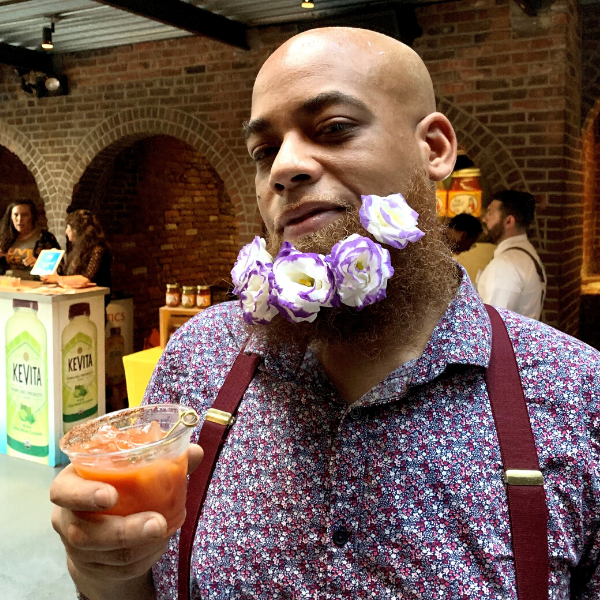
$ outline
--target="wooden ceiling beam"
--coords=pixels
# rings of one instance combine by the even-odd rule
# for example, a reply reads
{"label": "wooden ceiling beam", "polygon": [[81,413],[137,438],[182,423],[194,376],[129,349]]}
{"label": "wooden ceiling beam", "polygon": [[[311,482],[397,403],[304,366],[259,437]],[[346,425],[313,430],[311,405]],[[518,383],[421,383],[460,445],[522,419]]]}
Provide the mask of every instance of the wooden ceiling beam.
{"label": "wooden ceiling beam", "polygon": [[242,49],[249,49],[246,37],[246,26],[242,23],[228,19],[222,16],[179,0],[97,0],[99,3],[113,7],[199,35],[205,36]]}

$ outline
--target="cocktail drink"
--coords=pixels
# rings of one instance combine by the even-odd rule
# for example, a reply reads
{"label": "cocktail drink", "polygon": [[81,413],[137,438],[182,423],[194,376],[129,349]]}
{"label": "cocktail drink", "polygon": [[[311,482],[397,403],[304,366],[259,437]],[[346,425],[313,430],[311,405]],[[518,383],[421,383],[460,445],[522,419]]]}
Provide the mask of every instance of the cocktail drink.
{"label": "cocktail drink", "polygon": [[187,453],[192,427],[199,421],[196,413],[183,406],[174,404],[162,404],[145,406],[118,411],[79,425],[67,433],[60,442],[60,448],[69,458],[79,476],[85,479],[105,482],[115,487],[118,493],[118,503],[103,513],[124,516],[138,512],[153,511],[160,513],[165,517],[170,531],[175,530],[182,524],[185,517],[185,504],[187,484]]}

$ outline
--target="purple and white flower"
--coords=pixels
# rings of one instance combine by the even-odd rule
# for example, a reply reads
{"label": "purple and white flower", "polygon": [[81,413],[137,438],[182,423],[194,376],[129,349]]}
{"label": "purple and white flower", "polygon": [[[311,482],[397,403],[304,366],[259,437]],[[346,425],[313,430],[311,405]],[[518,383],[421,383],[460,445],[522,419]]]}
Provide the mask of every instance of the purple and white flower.
{"label": "purple and white flower", "polygon": [[268,324],[278,312],[276,308],[270,303],[270,276],[272,272],[272,265],[267,266],[257,263],[255,267],[248,272],[245,285],[239,293],[243,316],[244,321],[249,324]]}
{"label": "purple and white flower", "polygon": [[266,250],[266,243],[264,239],[256,236],[252,242],[243,247],[240,251],[236,262],[231,272],[232,279],[234,286],[233,293],[239,295],[245,286],[251,272],[259,265],[266,266],[273,263],[273,258],[270,253]]}
{"label": "purple and white flower", "polygon": [[273,270],[271,276],[271,304],[276,306],[282,316],[291,322],[314,321],[321,307],[339,306],[339,300],[335,288],[333,275],[323,256],[315,253],[302,253],[298,251],[288,242],[284,242],[273,264]]}
{"label": "purple and white flower", "polygon": [[366,306],[382,300],[386,297],[387,282],[394,272],[388,251],[370,239],[357,234],[353,234],[347,238],[337,243],[332,249],[331,253],[326,259],[332,269],[336,286],[341,302],[349,306],[356,307],[359,311]]}
{"label": "purple and white flower", "polygon": [[417,242],[424,234],[417,226],[418,214],[407,203],[402,194],[398,193],[385,197],[374,195],[365,195],[361,196],[363,202],[359,214],[361,223],[365,229],[373,235],[377,241],[399,249],[405,248],[409,242]]}

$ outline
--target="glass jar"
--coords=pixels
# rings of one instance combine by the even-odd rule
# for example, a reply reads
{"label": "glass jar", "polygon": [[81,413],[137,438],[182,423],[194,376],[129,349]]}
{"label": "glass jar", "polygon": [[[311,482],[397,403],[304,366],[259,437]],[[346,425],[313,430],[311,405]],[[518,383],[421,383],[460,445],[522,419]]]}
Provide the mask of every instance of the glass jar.
{"label": "glass jar", "polygon": [[438,217],[445,217],[447,213],[447,198],[448,192],[444,185],[444,181],[436,181],[436,212]]}
{"label": "glass jar", "polygon": [[452,174],[452,181],[448,195],[448,203],[447,216],[452,217],[462,213],[467,213],[477,217],[481,217],[482,199],[482,192],[480,180],[480,170],[476,168],[460,169]]}
{"label": "glass jar", "polygon": [[199,308],[205,308],[211,306],[211,293],[210,286],[203,285],[201,286],[197,286],[196,305]]}
{"label": "glass jar", "polygon": [[183,286],[182,290],[181,303],[182,307],[187,308],[193,308],[196,304],[196,290],[195,286]]}
{"label": "glass jar", "polygon": [[166,297],[166,306],[171,307],[177,307],[181,302],[181,294],[179,286],[176,282],[175,284],[167,284]]}

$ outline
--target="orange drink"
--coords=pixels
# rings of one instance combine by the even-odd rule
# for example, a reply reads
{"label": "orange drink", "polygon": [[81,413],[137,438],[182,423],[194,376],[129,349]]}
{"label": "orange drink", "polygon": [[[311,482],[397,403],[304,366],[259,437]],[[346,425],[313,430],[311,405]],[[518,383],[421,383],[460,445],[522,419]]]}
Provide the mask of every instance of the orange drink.
{"label": "orange drink", "polygon": [[118,492],[118,504],[102,513],[124,516],[139,512],[154,511],[163,515],[167,521],[169,530],[176,530],[184,521],[187,483],[187,450],[192,429],[181,422],[170,431],[180,419],[180,415],[189,410],[181,405],[164,404],[138,407],[115,412],[79,425],[66,434],[60,442],[61,450],[66,453],[79,476],[85,479],[100,481],[111,484]]}

